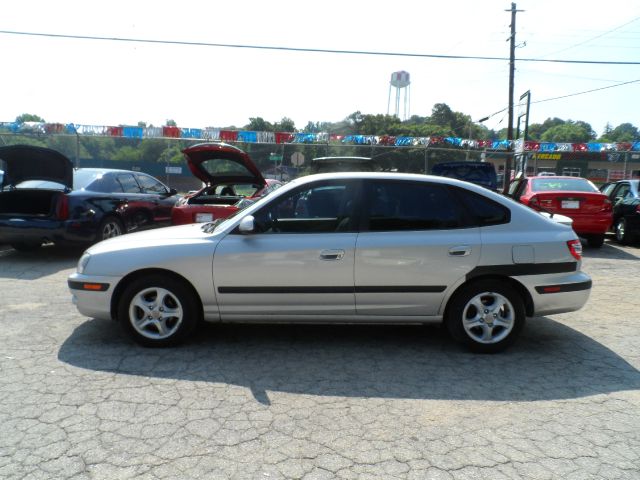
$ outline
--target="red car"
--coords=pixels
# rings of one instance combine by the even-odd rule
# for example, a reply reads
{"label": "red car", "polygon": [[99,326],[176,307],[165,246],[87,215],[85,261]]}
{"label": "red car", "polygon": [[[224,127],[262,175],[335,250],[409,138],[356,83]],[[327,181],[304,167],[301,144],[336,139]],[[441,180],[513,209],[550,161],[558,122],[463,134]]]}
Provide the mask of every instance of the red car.
{"label": "red car", "polygon": [[265,179],[248,154],[236,147],[222,143],[206,143],[192,146],[182,150],[192,173],[206,185],[198,191],[187,195],[177,202],[172,211],[172,224],[176,225],[211,221],[228,217],[253,201],[280,187],[284,183],[274,179]]}
{"label": "red car", "polygon": [[510,184],[509,195],[516,200],[534,209],[567,216],[573,220],[573,228],[576,233],[587,240],[589,246],[599,248],[604,242],[605,234],[611,226],[612,220],[612,204],[606,195],[602,194],[592,182],[584,178],[563,176],[536,176],[519,178]]}

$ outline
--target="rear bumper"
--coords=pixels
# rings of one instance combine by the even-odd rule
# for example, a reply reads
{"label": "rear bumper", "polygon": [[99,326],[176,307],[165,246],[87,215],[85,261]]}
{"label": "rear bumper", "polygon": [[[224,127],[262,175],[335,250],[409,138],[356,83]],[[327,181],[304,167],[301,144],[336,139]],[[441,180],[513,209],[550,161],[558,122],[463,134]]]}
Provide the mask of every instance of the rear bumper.
{"label": "rear bumper", "polygon": [[573,222],[572,226],[574,230],[578,235],[585,234],[604,234],[610,229],[612,221],[612,214],[604,215],[594,215],[590,216],[572,216]]}
{"label": "rear bumper", "polygon": [[523,277],[517,277],[518,281],[522,282],[528,289],[532,297],[534,310],[534,316],[546,315],[576,311],[582,308],[587,302],[591,292],[592,284],[591,278],[585,273],[581,271],[567,274],[540,275]]}
{"label": "rear bumper", "polygon": [[0,218],[0,243],[21,243],[52,242],[58,244],[87,244],[95,241],[96,237],[96,228],[92,222],[80,222],[76,220],[68,220],[64,221],[41,218],[24,218],[14,217],[12,218]]}

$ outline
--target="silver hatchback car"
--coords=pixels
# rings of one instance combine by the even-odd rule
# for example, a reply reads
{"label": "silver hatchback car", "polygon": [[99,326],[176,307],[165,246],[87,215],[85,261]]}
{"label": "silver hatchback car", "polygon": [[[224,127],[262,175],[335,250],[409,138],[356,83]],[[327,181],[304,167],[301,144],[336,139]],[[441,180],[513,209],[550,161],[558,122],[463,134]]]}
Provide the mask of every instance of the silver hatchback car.
{"label": "silver hatchback car", "polygon": [[581,270],[581,243],[571,228],[553,221],[508,198],[473,184],[442,177],[405,174],[369,172],[311,175],[293,181],[220,223],[185,225],[127,235],[98,243],[85,251],[68,283],[79,312],[90,317],[119,320],[135,341],[146,346],[172,346],[185,340],[202,321],[221,322],[407,323],[444,322],[452,336],[477,352],[497,352],[512,344],[524,326],[525,318],[578,310],[588,301],[592,279]]}

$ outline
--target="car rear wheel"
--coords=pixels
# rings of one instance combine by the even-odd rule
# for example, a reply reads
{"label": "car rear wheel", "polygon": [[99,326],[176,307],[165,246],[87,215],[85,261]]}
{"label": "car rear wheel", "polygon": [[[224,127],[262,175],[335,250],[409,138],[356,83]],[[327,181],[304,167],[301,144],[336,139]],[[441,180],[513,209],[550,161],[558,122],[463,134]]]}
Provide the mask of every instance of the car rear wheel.
{"label": "car rear wheel", "polygon": [[111,238],[122,235],[126,232],[123,225],[121,221],[115,217],[110,216],[105,218],[104,218],[100,224],[98,231],[98,241],[107,240],[105,239]]}
{"label": "car rear wheel", "polygon": [[615,225],[615,235],[616,241],[622,244],[627,244],[631,242],[632,238],[628,228],[626,220],[622,217],[618,219]]}
{"label": "car rear wheel", "polygon": [[200,312],[195,295],[185,283],[172,277],[164,275],[150,275],[135,280],[126,288],[118,304],[118,319],[124,328],[134,341],[146,347],[167,347],[179,344],[189,336],[199,322]]}
{"label": "car rear wheel", "polygon": [[472,351],[480,353],[496,353],[502,351],[514,342],[524,326],[525,320],[525,312],[522,298],[516,290],[506,283],[496,280],[482,280],[464,286],[454,295],[447,310],[446,325],[449,331],[454,338],[468,346]]}

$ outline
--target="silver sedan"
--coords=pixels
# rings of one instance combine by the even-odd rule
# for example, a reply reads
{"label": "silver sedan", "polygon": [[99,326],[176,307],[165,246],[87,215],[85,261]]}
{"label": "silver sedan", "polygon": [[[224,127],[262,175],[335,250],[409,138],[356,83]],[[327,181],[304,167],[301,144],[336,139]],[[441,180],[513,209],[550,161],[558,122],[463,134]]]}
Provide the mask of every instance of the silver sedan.
{"label": "silver sedan", "polygon": [[202,321],[219,322],[409,323],[444,322],[452,336],[476,352],[498,352],[513,343],[524,326],[525,318],[578,310],[588,301],[592,281],[581,269],[581,245],[573,230],[505,197],[473,184],[442,177],[389,173],[346,173],[307,176],[293,181],[220,223],[194,224],[142,232],[107,240],[88,248],[68,281],[77,309],[89,317],[118,320],[135,341],[146,346],[172,346],[185,340]]}

